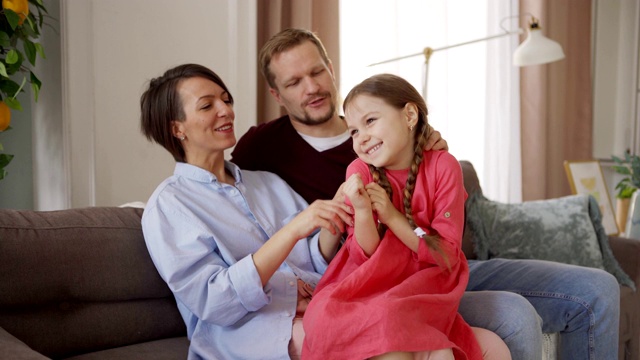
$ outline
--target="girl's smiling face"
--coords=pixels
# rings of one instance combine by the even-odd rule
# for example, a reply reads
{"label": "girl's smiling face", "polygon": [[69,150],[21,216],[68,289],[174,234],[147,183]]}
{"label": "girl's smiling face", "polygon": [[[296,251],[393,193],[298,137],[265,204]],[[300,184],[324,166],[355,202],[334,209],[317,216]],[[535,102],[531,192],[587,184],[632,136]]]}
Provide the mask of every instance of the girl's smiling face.
{"label": "girl's smiling face", "polygon": [[345,118],[353,143],[354,150],[360,159],[369,164],[391,170],[399,170],[408,168],[413,160],[414,152],[414,142],[411,128],[417,123],[417,110],[415,104],[407,103],[401,110],[390,105],[380,98],[366,94],[360,94],[351,100],[345,110]]}

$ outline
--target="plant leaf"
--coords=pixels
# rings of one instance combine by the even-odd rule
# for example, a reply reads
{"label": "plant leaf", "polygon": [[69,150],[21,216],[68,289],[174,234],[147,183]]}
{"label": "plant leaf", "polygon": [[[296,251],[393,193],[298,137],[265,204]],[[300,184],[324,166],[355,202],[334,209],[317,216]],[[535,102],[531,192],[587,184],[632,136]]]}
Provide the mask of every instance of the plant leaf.
{"label": "plant leaf", "polygon": [[23,56],[21,52],[16,49],[13,49],[18,57],[17,61],[14,63],[7,63],[6,65],[7,73],[10,75],[14,74],[21,70],[20,68],[22,65],[24,57]]}
{"label": "plant leaf", "polygon": [[35,66],[36,58],[36,49],[34,43],[29,40],[24,39],[23,44],[23,48],[27,57],[27,58],[31,64],[31,65]]}
{"label": "plant leaf", "polygon": [[6,97],[4,100],[4,101],[8,106],[10,108],[18,111],[22,111],[22,108],[20,103],[19,100],[16,99],[12,97]]}
{"label": "plant leaf", "polygon": [[631,170],[626,166],[612,166],[613,170],[618,173],[621,174],[625,175],[629,175],[631,174]]}
{"label": "plant leaf", "polygon": [[629,198],[630,198],[637,189],[638,188],[632,187],[626,187],[619,192],[617,197],[622,199]]}
{"label": "plant leaf", "polygon": [[15,155],[7,154],[0,154],[0,168],[4,168],[6,166],[10,163],[14,156]]}
{"label": "plant leaf", "polygon": [[4,63],[0,62],[0,75],[2,75],[2,76],[7,78],[10,76],[7,73],[6,67],[5,67]]}
{"label": "plant leaf", "polygon": [[19,59],[19,55],[17,50],[13,49],[11,49],[7,54],[5,60],[7,64],[15,64]]}
{"label": "plant leaf", "polygon": [[23,77],[23,79],[18,90],[16,92],[12,97],[15,99],[19,93],[23,88],[26,83],[26,77]]}
{"label": "plant leaf", "polygon": [[3,9],[8,22],[12,30],[15,30],[18,25],[19,25],[20,19],[19,15],[12,10],[10,9]]}
{"label": "plant leaf", "polygon": [[19,86],[13,79],[9,78],[0,78],[0,91],[9,96],[13,95],[14,94],[18,91],[19,87]]}
{"label": "plant leaf", "polygon": [[0,31],[0,47],[2,47],[4,48],[9,46],[10,44],[10,40],[9,36],[6,32],[2,31]]}
{"label": "plant leaf", "polygon": [[34,94],[34,99],[36,102],[38,101],[39,91],[41,87],[42,83],[41,82],[34,73],[30,71],[30,79],[32,90]]}
{"label": "plant leaf", "polygon": [[36,50],[42,59],[46,59],[45,53],[44,51],[44,47],[39,43],[34,43],[35,47]]}

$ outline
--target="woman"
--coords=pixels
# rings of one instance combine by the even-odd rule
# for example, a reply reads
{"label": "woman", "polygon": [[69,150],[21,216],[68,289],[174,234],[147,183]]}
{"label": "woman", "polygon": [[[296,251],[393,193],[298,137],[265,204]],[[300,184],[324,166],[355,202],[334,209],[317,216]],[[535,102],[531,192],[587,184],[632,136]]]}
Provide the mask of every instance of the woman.
{"label": "woman", "polygon": [[280,178],[268,172],[242,171],[232,163],[224,160],[224,151],[235,145],[233,97],[219,76],[205,67],[187,63],[168,70],[160,77],[152,80],[141,98],[141,123],[143,135],[167,149],[177,161],[173,175],[162,182],[149,199],[142,218],[142,225],[146,244],[156,267],[173,292],[186,325],[190,341],[189,358],[222,359],[289,359],[289,347],[297,348],[292,355],[300,354],[301,340],[291,341],[293,323],[295,339],[301,338],[301,325],[298,313],[302,313],[317,282],[335,253],[346,222],[351,222],[350,208],[340,200],[317,201],[309,205]]}

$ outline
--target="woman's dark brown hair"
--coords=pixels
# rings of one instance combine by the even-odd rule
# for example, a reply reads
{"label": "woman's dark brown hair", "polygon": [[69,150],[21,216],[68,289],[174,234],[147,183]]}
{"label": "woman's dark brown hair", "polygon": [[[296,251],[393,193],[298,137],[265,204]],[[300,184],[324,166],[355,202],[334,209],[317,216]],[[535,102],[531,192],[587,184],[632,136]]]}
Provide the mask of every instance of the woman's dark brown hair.
{"label": "woman's dark brown hair", "polygon": [[233,105],[233,97],[220,77],[213,71],[201,65],[195,64],[183,64],[167,70],[162,76],[152,79],[147,90],[143,93],[140,100],[141,112],[141,130],[148,140],[158,143],[171,153],[175,160],[179,162],[185,162],[185,153],[180,140],[173,136],[172,129],[172,121],[182,122],[186,120],[181,98],[178,92],[178,86],[180,82],[186,79],[198,77],[210,80],[221,87],[229,96],[229,100]]}
{"label": "woman's dark brown hair", "polygon": [[[414,155],[403,193],[403,204],[406,217],[412,227],[416,227],[412,213],[411,202],[420,165],[423,159],[424,148],[429,134],[428,113],[425,101],[416,89],[406,80],[398,76],[390,74],[379,74],[369,78],[354,87],[345,98],[343,106],[345,110],[349,103],[359,95],[365,94],[381,99],[391,106],[397,109],[403,109],[408,102],[414,104],[418,110],[418,120],[416,124],[414,135]],[[370,171],[374,180],[386,191],[390,199],[392,198],[392,189],[384,169],[369,165]],[[429,247],[439,253],[448,265],[447,257],[440,245],[440,238],[436,235],[428,235],[423,238]],[[385,224],[380,224],[378,228],[381,238],[386,230]]]}

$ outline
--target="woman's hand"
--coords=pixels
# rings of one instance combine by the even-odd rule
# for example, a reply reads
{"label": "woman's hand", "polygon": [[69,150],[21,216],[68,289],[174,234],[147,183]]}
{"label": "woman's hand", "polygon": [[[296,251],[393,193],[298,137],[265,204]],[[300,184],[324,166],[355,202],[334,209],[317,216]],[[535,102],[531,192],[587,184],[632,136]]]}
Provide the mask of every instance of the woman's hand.
{"label": "woman's hand", "polygon": [[317,200],[300,213],[271,237],[253,256],[253,260],[259,275],[264,286],[289,254],[298,241],[306,238],[320,227],[325,235],[328,231],[332,236],[320,236],[320,250],[325,259],[329,260],[335,253],[337,246],[337,240],[345,230],[345,224],[352,221],[351,208],[342,202],[334,200]]}
{"label": "woman's hand", "polygon": [[343,202],[335,200],[316,200],[308,207],[294,218],[286,227],[291,229],[293,236],[297,239],[307,238],[313,231],[319,228],[325,229],[334,235],[338,235],[345,231],[345,223],[352,223],[352,211],[350,207]]}

